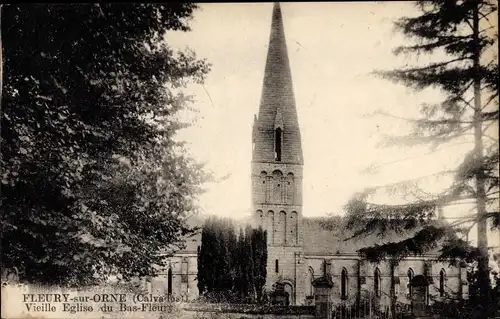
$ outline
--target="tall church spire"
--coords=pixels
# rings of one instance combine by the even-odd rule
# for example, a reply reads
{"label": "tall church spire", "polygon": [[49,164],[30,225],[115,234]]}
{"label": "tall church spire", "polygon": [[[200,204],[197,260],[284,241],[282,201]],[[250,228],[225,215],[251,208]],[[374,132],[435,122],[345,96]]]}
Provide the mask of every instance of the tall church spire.
{"label": "tall church spire", "polygon": [[[286,43],[281,9],[279,3],[275,3],[273,8],[271,29],[259,112],[258,118],[255,124],[254,133],[254,161],[272,162],[277,160],[288,163],[303,164],[301,141],[294,96],[292,79]],[[277,148],[280,154],[276,154]],[[282,135],[277,138],[276,134]]]}
{"label": "tall church spire", "polygon": [[[261,98],[258,116],[254,121],[253,131],[252,180],[252,208],[255,224],[260,226],[267,231],[267,247],[268,255],[266,289],[272,289],[273,284],[283,278],[297,278],[297,273],[302,273],[306,271],[300,259],[303,251],[303,226],[302,222],[303,188],[303,165],[301,139],[293,90],[291,74],[280,5],[276,3],[273,8],[271,30]],[[302,280],[297,280],[295,288],[290,286],[290,303],[294,304],[297,297],[297,291],[302,291]]]}

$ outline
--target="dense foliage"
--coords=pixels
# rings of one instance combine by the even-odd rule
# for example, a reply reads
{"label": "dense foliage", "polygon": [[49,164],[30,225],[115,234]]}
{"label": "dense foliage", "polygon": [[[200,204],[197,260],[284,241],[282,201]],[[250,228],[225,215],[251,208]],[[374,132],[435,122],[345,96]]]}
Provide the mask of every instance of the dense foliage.
{"label": "dense foliage", "polygon": [[205,222],[202,231],[201,247],[198,256],[198,286],[200,294],[213,301],[234,301],[242,302],[262,301],[266,280],[267,254],[267,233],[261,228],[254,228],[247,226],[244,231],[240,228],[239,237],[236,236],[234,223],[228,219],[212,217]]}
{"label": "dense foliage", "polygon": [[[375,72],[380,76],[418,90],[436,88],[446,97],[440,103],[422,105],[420,119],[402,118],[413,127],[413,132],[408,136],[389,137],[387,142],[391,145],[406,146],[427,145],[433,150],[459,143],[470,145],[470,151],[465,155],[461,164],[454,169],[441,172],[435,176],[454,175],[454,182],[441,193],[432,193],[419,187],[418,180],[399,183],[385,189],[394,194],[411,194],[414,200],[407,204],[397,205],[372,203],[369,198],[379,189],[372,189],[355,196],[347,205],[351,228],[356,229],[358,235],[376,232],[382,234],[392,230],[401,233],[413,231],[414,235],[404,240],[366,248],[360,252],[374,262],[386,257],[401,258],[408,255],[421,255],[440,245],[443,260],[464,259],[470,262],[477,260],[479,287],[480,300],[484,305],[488,304],[489,285],[488,280],[488,255],[487,226],[499,229],[498,193],[499,189],[498,166],[498,122],[498,82],[497,27],[489,20],[497,11],[496,2],[484,0],[438,1],[417,1],[420,14],[414,17],[405,17],[396,22],[396,29],[415,42],[395,49],[395,54],[426,55],[436,57],[440,54],[446,56],[443,60],[431,62],[423,66],[410,66],[397,70]],[[435,220],[437,209],[456,204],[473,205],[472,213],[457,222],[452,223]],[[466,239],[460,238],[460,231],[468,232],[475,223],[478,228],[478,249],[471,247]],[[466,229],[461,228],[468,223]]]}
{"label": "dense foliage", "polygon": [[494,318],[500,313],[500,277],[498,273],[493,272],[493,280],[495,284],[490,288],[490,297],[491,303],[487,310],[486,317],[482,308],[481,294],[477,293],[480,288],[479,283],[478,272],[473,271],[468,273],[469,291],[469,299],[458,299],[451,296],[442,300],[437,300],[433,302],[432,309],[433,313],[440,313],[440,318],[453,319],[471,319]]}
{"label": "dense foliage", "polygon": [[176,114],[187,106],[190,98],[181,92],[189,81],[202,81],[209,68],[206,62],[197,59],[193,53],[174,50],[163,39],[168,30],[189,31],[187,22],[196,6],[187,3],[157,4],[31,4],[5,5],[2,9],[3,74],[1,132],[2,206],[2,268],[16,268],[22,281],[67,285],[90,284],[113,275],[127,277],[153,275],[162,261],[159,252],[183,246],[182,236],[192,232],[185,221],[187,215],[196,212],[196,195],[201,191],[200,184],[206,177],[198,164],[187,156],[182,144],[175,140],[175,133],[186,125],[177,119]]}

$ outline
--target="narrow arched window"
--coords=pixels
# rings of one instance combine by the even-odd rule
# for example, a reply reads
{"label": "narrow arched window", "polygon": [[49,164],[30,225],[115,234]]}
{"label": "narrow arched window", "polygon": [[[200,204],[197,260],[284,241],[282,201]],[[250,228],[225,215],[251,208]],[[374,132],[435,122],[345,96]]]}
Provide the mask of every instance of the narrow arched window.
{"label": "narrow arched window", "polygon": [[290,236],[291,240],[289,242],[292,244],[297,244],[298,242],[298,216],[297,212],[292,212],[290,216]]}
{"label": "narrow arched window", "polygon": [[[262,202],[266,202],[269,200],[268,195],[269,197],[268,185],[266,185],[266,181],[268,178],[266,171],[261,171],[260,175],[261,187],[261,194],[260,194]],[[268,182],[267,184],[269,184]]]}
{"label": "narrow arched window", "polygon": [[376,268],[374,274],[374,292],[377,297],[380,297],[381,293],[380,280],[380,272],[378,268]]}
{"label": "narrow arched window", "polygon": [[308,273],[308,277],[306,280],[306,291],[308,296],[313,296],[313,283],[314,279],[313,270],[310,268],[309,267]]}
{"label": "narrow arched window", "polygon": [[277,258],[275,261],[275,272],[278,273],[279,273],[279,261]]}
{"label": "narrow arched window", "polygon": [[273,211],[269,211],[268,214],[268,225],[267,238],[268,244],[272,245],[274,244],[275,232],[275,228],[274,221],[275,223],[274,213]]}
{"label": "narrow arched window", "polygon": [[286,239],[287,223],[286,212],[282,211],[279,213],[278,226],[278,232],[277,236],[278,240],[278,244],[286,244]]}
{"label": "narrow arched window", "polygon": [[400,283],[399,276],[397,275],[399,271],[397,265],[394,263],[392,263],[390,268],[391,274],[391,292],[393,297],[396,298],[398,297],[399,293],[399,287]]}
{"label": "narrow arched window", "polygon": [[286,178],[287,180],[287,185],[285,199],[286,199],[285,203],[293,205],[294,204],[295,192],[295,187],[294,174],[290,172],[291,173],[288,173]]}
{"label": "narrow arched window", "polygon": [[167,292],[170,296],[172,293],[172,285],[173,277],[172,270],[170,267],[168,270],[168,277],[167,288]]}
{"label": "narrow arched window", "polygon": [[275,129],[275,160],[277,161],[281,161],[282,145],[282,129],[278,127],[278,128]]}
{"label": "narrow arched window", "polygon": [[181,264],[181,282],[184,283],[188,283],[188,263],[187,259],[184,259]]}
{"label": "narrow arched window", "polygon": [[439,291],[440,297],[444,297],[445,293],[445,280],[446,276],[444,268],[443,270],[442,268],[440,272],[439,285]]}
{"label": "narrow arched window", "polygon": [[341,298],[346,299],[347,297],[348,278],[348,274],[346,269],[344,267],[341,273]]}
{"label": "narrow arched window", "polygon": [[412,282],[413,276],[414,278],[414,273],[412,269],[410,268],[408,271],[408,293],[411,298],[413,295]]}

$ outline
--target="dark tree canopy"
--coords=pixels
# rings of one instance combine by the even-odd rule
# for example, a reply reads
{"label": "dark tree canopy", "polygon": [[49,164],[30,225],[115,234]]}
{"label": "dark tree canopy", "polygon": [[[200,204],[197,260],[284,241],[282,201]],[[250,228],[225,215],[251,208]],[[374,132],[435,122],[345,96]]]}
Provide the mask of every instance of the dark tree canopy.
{"label": "dark tree canopy", "polygon": [[194,53],[174,50],[163,39],[168,30],[189,31],[187,23],[196,6],[188,3],[158,4],[33,4],[7,5],[2,8],[3,73],[1,133],[2,139],[2,267],[18,269],[21,279],[33,282],[70,285],[89,284],[117,274],[125,278],[155,274],[156,265],[162,264],[159,252],[172,250],[183,245],[182,237],[192,232],[184,220],[196,210],[196,196],[201,191],[200,184],[205,178],[200,166],[187,156],[182,144],[174,140],[175,133],[186,125],[177,119],[175,114],[191,100],[181,92],[186,84],[193,81],[202,81],[209,68],[206,62],[197,59]]}

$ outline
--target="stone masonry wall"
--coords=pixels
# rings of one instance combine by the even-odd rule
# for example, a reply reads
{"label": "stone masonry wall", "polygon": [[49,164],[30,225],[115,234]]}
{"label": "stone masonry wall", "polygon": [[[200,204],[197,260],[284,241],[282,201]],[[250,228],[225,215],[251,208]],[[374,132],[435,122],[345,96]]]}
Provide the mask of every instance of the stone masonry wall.
{"label": "stone masonry wall", "polygon": [[152,293],[161,294],[168,294],[168,269],[172,268],[172,295],[176,297],[182,296],[190,300],[196,299],[199,295],[196,278],[198,269],[197,260],[197,255],[194,253],[187,254],[178,254],[167,259],[167,265],[164,270],[162,270],[159,276],[151,280],[150,289]]}
{"label": "stone masonry wall", "polygon": [[[304,285],[297,286],[297,295],[306,297],[310,293],[305,289],[310,289],[310,285],[306,281],[323,276],[323,262],[326,258],[329,264],[328,271],[331,275],[334,283],[333,292],[333,299],[335,303],[339,303],[343,301],[341,297],[341,277],[342,269],[346,269],[348,274],[347,297],[347,301],[351,302],[355,300],[358,290],[358,263],[361,264],[360,271],[360,275],[365,278],[364,289],[373,292],[374,286],[374,277],[375,269],[378,268],[380,272],[380,287],[381,293],[380,300],[380,304],[389,306],[390,302],[391,276],[389,262],[382,262],[379,264],[374,264],[364,261],[360,262],[358,257],[354,255],[348,256],[333,255],[327,256],[310,256],[304,255],[304,261],[305,270],[302,276]],[[431,304],[434,297],[437,300],[441,299],[439,291],[440,273],[441,269],[445,269],[445,291],[449,294],[458,294],[461,284],[463,297],[466,297],[467,289],[465,278],[465,270],[460,271],[458,267],[450,266],[449,264],[433,260],[430,264],[429,275],[432,276],[432,283],[429,287],[429,293],[432,297],[429,301]],[[408,274],[409,269],[412,269],[414,275],[422,275],[424,270],[424,262],[432,258],[407,258],[399,263],[395,270],[395,277],[399,277],[399,285],[395,284],[395,290],[398,302],[406,303],[410,303],[408,283],[409,283]],[[297,300],[297,303],[301,304],[305,303],[305,300]]]}

